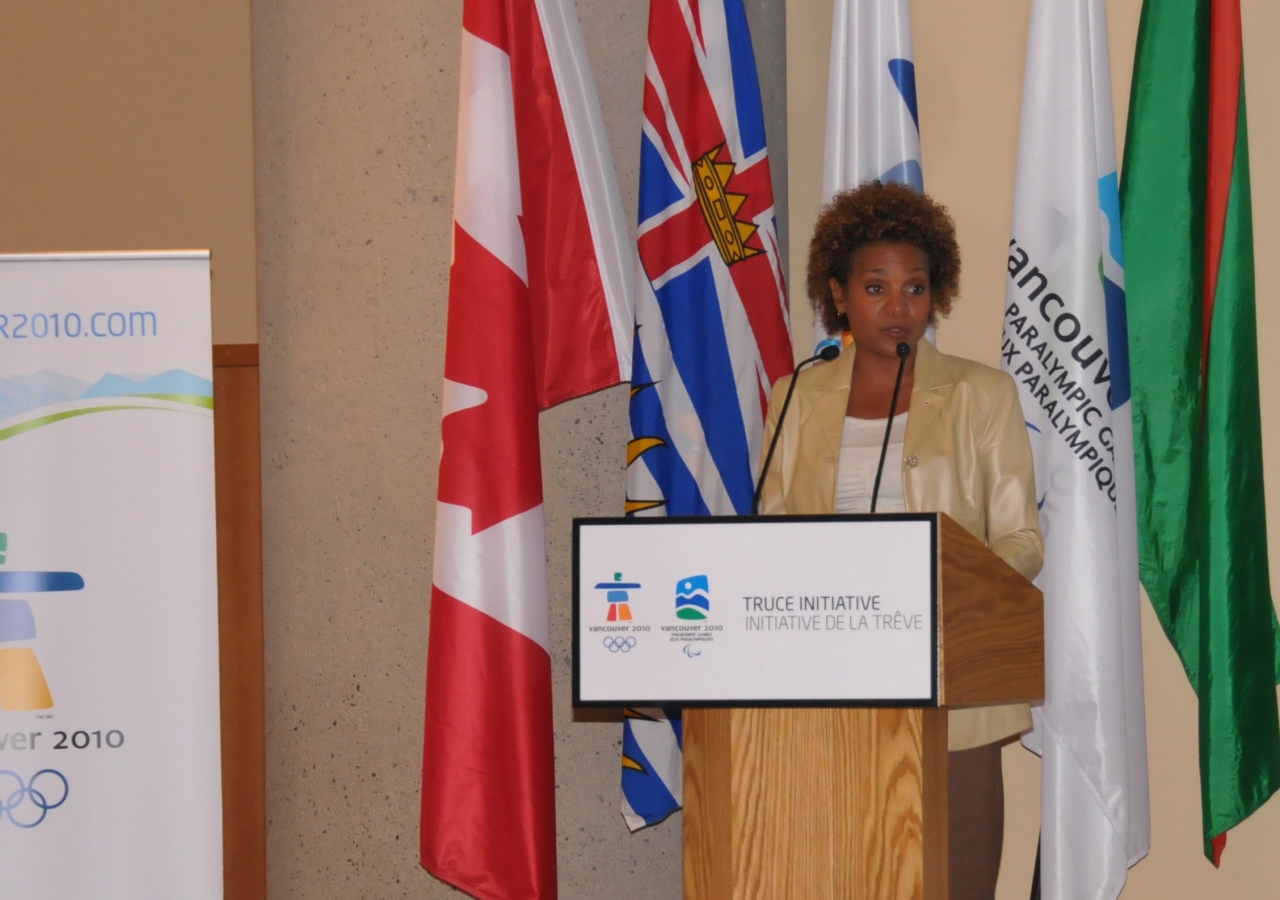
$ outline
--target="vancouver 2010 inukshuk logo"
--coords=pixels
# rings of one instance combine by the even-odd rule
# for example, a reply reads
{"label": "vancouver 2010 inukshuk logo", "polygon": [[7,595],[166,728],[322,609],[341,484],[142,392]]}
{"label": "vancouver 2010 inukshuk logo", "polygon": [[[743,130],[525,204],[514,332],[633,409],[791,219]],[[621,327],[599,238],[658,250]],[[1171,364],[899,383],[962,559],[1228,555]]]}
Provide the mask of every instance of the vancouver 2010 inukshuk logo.
{"label": "vancouver 2010 inukshuk logo", "polygon": [[633,617],[631,612],[629,591],[641,589],[641,584],[633,582],[622,582],[622,572],[616,572],[612,582],[602,582],[595,585],[596,589],[606,591],[606,599],[608,606],[606,621],[612,622],[619,621],[631,621]]}
{"label": "vancouver 2010 inukshuk logo", "polygon": [[[84,579],[76,572],[28,571],[12,571],[0,568],[0,710],[9,711],[45,710],[53,707],[54,701],[34,648],[26,646],[7,646],[15,643],[33,641],[37,634],[35,617],[29,599],[6,595],[41,594],[48,592],[79,591],[85,587]],[[7,534],[0,534],[0,551],[7,551]],[[0,565],[4,564],[5,556],[0,554]]]}

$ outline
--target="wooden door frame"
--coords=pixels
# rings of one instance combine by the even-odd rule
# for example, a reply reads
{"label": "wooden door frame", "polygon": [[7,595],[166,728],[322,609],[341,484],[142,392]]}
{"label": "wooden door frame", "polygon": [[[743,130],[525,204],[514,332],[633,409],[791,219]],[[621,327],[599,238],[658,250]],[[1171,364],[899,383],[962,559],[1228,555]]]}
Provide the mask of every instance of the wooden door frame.
{"label": "wooden door frame", "polygon": [[265,703],[262,586],[262,513],[258,344],[213,346],[214,415],[221,704],[224,879],[225,900],[266,900]]}

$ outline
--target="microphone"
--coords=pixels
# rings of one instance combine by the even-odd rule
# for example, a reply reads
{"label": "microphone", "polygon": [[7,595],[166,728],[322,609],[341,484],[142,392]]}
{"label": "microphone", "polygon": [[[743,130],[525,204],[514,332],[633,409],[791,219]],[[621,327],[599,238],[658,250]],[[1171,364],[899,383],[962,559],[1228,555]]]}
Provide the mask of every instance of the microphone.
{"label": "microphone", "polygon": [[793,371],[793,377],[781,408],[776,428],[757,483],[753,498],[751,514],[757,516],[765,479],[781,434],[783,422],[788,410],[800,371],[806,366],[818,361],[832,361],[840,355],[841,348],[837,342],[822,345],[817,354],[800,362]]}
{"label": "microphone", "polygon": [[911,353],[911,346],[904,342],[900,342],[895,349],[900,361],[889,412],[889,416],[873,489],[870,508],[871,513],[875,512],[882,474],[884,466],[901,385],[904,374],[906,361]]}

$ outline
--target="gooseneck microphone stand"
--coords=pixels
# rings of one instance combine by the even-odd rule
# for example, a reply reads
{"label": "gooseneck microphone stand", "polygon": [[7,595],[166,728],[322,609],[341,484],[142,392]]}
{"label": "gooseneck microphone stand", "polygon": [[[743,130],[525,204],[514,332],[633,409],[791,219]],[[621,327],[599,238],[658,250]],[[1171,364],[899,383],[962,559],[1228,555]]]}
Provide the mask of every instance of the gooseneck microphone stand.
{"label": "gooseneck microphone stand", "polygon": [[904,342],[900,342],[895,349],[900,361],[899,367],[895,383],[886,429],[874,484],[870,507],[870,512],[875,513],[882,475],[901,386],[904,375],[906,361],[911,353],[911,346]]}
{"label": "gooseneck microphone stand", "polygon": [[779,415],[776,427],[754,493],[751,514],[758,515],[760,501],[766,476],[782,431],[782,426],[790,404],[800,371],[806,366],[818,361],[832,361],[840,355],[840,348],[834,344],[827,344],[815,355],[800,362],[793,371],[793,375]]}

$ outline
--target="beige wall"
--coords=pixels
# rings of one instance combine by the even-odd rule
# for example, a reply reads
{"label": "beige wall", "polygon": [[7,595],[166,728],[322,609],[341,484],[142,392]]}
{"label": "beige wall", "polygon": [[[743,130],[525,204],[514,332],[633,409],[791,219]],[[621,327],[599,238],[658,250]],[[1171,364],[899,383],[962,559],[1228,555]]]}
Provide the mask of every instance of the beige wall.
{"label": "beige wall", "polygon": [[[964,254],[962,293],[955,312],[938,330],[941,349],[997,365],[1027,24],[1030,5],[1026,0],[911,0],[926,189],[953,210]],[[1151,855],[1132,871],[1124,898],[1253,898],[1272,895],[1280,878],[1280,801],[1273,800],[1230,835],[1222,869],[1216,872],[1201,856],[1195,699],[1173,651],[1144,600],[1143,623],[1153,834]],[[788,82],[791,208],[791,284],[801,283],[806,246],[819,203],[831,0],[788,0]],[[1271,0],[1243,0],[1257,260],[1264,262],[1280,243],[1280,63],[1273,49],[1280,38],[1280,8]],[[1039,759],[1015,745],[1005,749],[1008,794],[1005,860],[998,900],[1023,900],[1028,894],[1039,821]],[[1140,0],[1109,0],[1108,7],[1117,132],[1122,144]],[[1272,487],[1269,515],[1273,585],[1280,589],[1280,398],[1264,390],[1263,417],[1267,478]],[[1258,310],[1262,384],[1274,384],[1280,376],[1280,287],[1260,276]],[[793,299],[793,329],[797,352],[808,352],[811,316],[801,298]]]}
{"label": "beige wall", "polygon": [[252,113],[249,0],[133,0],[124,3],[101,0],[6,0],[0,29],[0,252],[209,248],[212,252],[213,342],[252,343],[257,341]]}

